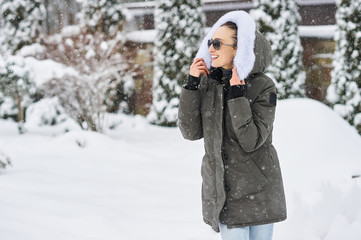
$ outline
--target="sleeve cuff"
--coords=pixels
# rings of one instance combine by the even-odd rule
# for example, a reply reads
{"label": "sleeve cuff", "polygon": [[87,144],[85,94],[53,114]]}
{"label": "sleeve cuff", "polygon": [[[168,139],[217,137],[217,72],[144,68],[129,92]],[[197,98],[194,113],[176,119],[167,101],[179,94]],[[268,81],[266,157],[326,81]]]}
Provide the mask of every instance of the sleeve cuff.
{"label": "sleeve cuff", "polygon": [[184,87],[189,90],[194,90],[198,89],[199,83],[200,83],[200,79],[199,77],[195,77],[190,75],[188,77],[188,81],[186,86]]}
{"label": "sleeve cuff", "polygon": [[245,96],[246,86],[247,85],[234,85],[230,87],[230,94],[231,99]]}

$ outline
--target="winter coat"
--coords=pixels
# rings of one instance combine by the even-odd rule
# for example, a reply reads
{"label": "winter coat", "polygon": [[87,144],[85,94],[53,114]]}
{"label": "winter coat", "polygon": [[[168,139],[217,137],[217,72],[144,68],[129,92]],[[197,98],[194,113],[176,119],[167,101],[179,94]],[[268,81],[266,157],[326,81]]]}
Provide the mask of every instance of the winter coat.
{"label": "winter coat", "polygon": [[271,50],[268,42],[262,34],[257,31],[255,35],[253,68],[246,79],[246,92],[244,96],[229,99],[225,99],[224,86],[215,78],[202,76],[199,88],[195,90],[182,89],[178,115],[179,127],[184,138],[191,140],[204,139],[205,154],[202,161],[201,171],[202,181],[202,211],[204,221],[211,226],[215,231],[219,232],[218,220],[229,228],[249,226],[277,222],[287,218],[285,198],[281,171],[277,154],[272,142],[272,134],[276,105],[276,90],[273,81],[263,73],[266,68],[270,63],[272,58]]}

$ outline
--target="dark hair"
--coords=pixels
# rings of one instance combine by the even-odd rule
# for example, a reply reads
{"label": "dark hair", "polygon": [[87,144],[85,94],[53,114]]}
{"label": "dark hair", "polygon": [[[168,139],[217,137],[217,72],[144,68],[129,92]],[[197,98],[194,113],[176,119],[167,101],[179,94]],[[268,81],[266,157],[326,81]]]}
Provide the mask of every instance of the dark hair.
{"label": "dark hair", "polygon": [[226,22],[219,27],[221,27],[225,26],[229,28],[230,29],[234,30],[235,33],[232,37],[234,41],[234,46],[237,46],[237,29],[238,31],[237,25],[233,22],[229,21],[227,22]]}

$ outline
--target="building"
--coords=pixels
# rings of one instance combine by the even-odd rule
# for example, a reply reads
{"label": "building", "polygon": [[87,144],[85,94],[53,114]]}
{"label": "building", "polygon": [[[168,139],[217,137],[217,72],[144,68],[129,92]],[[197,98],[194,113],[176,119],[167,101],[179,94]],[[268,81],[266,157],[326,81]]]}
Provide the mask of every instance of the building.
{"label": "building", "polygon": [[[301,40],[304,50],[303,61],[306,73],[306,93],[308,97],[324,102],[327,88],[331,81],[330,74],[332,67],[332,58],[335,46],[333,39],[333,35],[335,31],[335,14],[337,9],[335,0],[300,0],[298,3],[298,10],[302,19],[299,26]],[[140,52],[134,52],[133,58],[148,62],[145,77],[142,81],[152,81],[151,71],[149,63],[152,62],[152,43],[155,36],[154,25],[154,1],[147,1],[145,2],[137,2],[125,3],[124,6],[128,8],[134,16],[134,20],[132,28],[138,29],[128,34],[128,45],[140,50]],[[206,16],[206,26],[211,27],[221,16],[230,11],[237,10],[243,10],[248,11],[252,9],[253,5],[252,1],[246,0],[205,0],[203,8]],[[150,88],[151,84],[148,83],[146,88]],[[144,109],[140,112],[147,113]],[[151,89],[144,89],[145,92]]]}
{"label": "building", "polygon": [[[298,10],[302,19],[299,26],[301,41],[304,49],[303,62],[307,76],[306,81],[306,92],[308,97],[324,102],[327,88],[330,83],[330,72],[332,68],[332,58],[335,46],[333,39],[333,35],[335,31],[335,13],[337,8],[334,0],[298,0]],[[127,41],[125,50],[130,63],[139,64],[140,67],[136,74],[136,86],[137,90],[133,100],[132,98],[133,112],[146,115],[152,100],[151,91],[152,84],[153,42],[155,38],[154,23],[154,1],[129,0],[125,0],[124,7],[128,8],[134,17],[133,21],[129,23],[128,29],[130,32],[127,36]],[[46,1],[47,14],[55,17],[48,19],[43,29],[49,34],[57,32],[64,26],[76,23],[75,16],[78,8],[74,0],[67,0],[65,1],[56,0],[52,1]],[[243,10],[248,11],[252,9],[253,5],[252,0],[204,0],[204,4],[203,9],[206,16],[206,26],[210,28],[221,16],[230,11],[237,10]]]}

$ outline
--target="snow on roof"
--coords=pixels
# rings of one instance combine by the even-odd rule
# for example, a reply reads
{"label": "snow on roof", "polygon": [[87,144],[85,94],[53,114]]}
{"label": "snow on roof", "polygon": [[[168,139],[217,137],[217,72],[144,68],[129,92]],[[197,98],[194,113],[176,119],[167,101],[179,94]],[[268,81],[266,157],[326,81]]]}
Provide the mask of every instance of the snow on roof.
{"label": "snow on roof", "polygon": [[337,26],[335,25],[319,25],[315,26],[299,26],[299,32],[301,37],[314,38],[320,38],[333,39],[335,31]]}
{"label": "snow on roof", "polygon": [[[253,8],[253,2],[251,1],[217,0],[203,0],[204,4],[203,7],[204,11],[217,11],[221,10],[225,11],[237,9],[249,9]],[[141,1],[137,2],[133,2],[125,3],[122,5],[127,8],[131,11],[133,15],[140,16],[147,14],[153,14],[155,5],[154,1]],[[298,0],[297,3],[300,6],[306,6],[325,5],[336,4],[336,0]]]}
{"label": "snow on roof", "polygon": [[136,2],[124,3],[123,6],[129,9],[132,14],[136,16],[140,15],[150,14],[154,14],[154,7],[155,5],[153,1],[148,1],[150,2]]}
{"label": "snow on roof", "polygon": [[[314,38],[333,39],[334,33],[336,29],[336,25],[320,25],[316,26],[299,26],[299,28],[300,36],[306,38]],[[127,35],[127,40],[130,41],[137,43],[152,43],[154,40],[156,36],[156,32],[153,28],[149,30],[141,30],[129,32]],[[206,30],[207,33],[210,29],[208,26]]]}
{"label": "snow on roof", "polygon": [[[227,1],[227,2],[220,4],[206,4],[203,6],[203,10],[206,11],[221,11],[219,10],[226,11],[232,11],[236,9],[249,9],[253,8],[253,3],[251,2],[231,2]],[[212,1],[208,1],[208,3],[217,3],[213,1]],[[216,1],[219,2],[223,2],[221,1]]]}
{"label": "snow on roof", "polygon": [[129,32],[126,36],[126,39],[129,41],[137,43],[150,43],[154,42],[155,36],[156,38],[156,33],[155,29],[151,29],[149,30],[141,30]]}
{"label": "snow on roof", "polygon": [[[154,8],[156,2],[152,1],[140,1],[138,2],[132,2],[124,3],[123,6],[129,8]],[[336,0],[297,0],[297,4],[300,5],[319,5],[332,4],[336,4]],[[210,4],[221,3],[225,2],[231,4],[239,3],[246,4],[250,4],[252,7],[252,1],[243,1],[221,0],[203,0],[204,5],[205,4]]]}
{"label": "snow on roof", "polygon": [[336,1],[334,0],[298,0],[297,3],[299,5],[323,5],[336,4]]}

